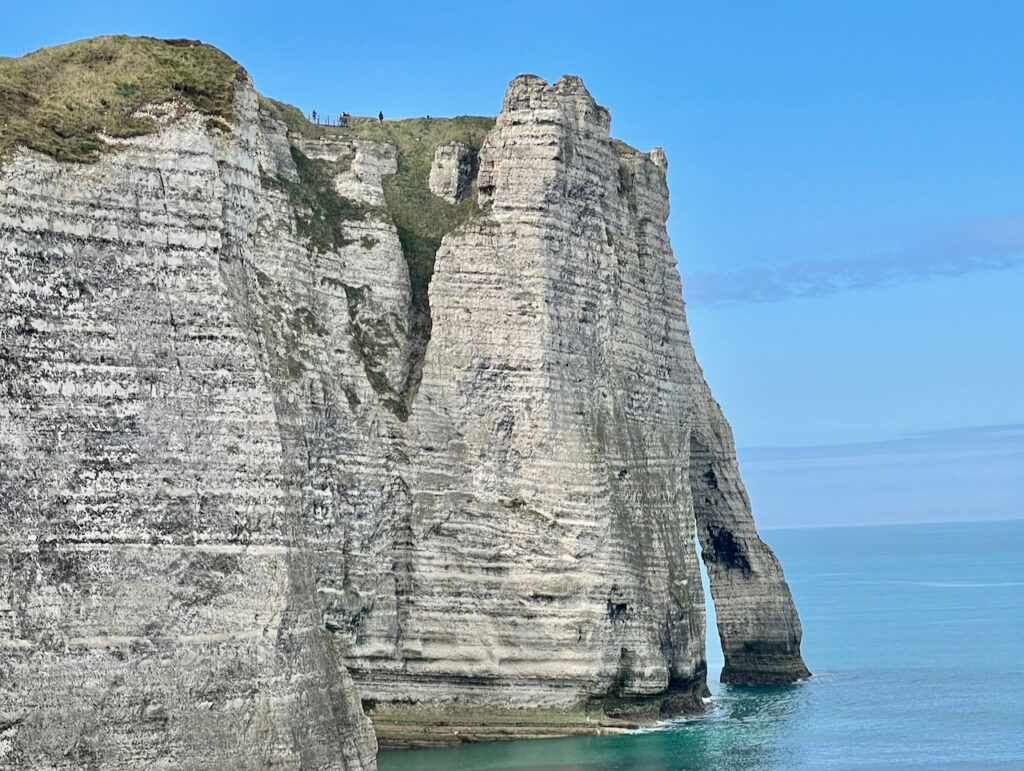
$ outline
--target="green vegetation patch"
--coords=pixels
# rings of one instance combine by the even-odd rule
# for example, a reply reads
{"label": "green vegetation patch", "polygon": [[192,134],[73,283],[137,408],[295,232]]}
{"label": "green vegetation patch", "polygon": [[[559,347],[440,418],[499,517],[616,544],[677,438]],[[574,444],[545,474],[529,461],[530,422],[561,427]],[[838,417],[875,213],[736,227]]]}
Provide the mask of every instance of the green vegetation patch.
{"label": "green vegetation patch", "polygon": [[[384,377],[373,338],[380,330],[364,330],[356,323],[357,346],[371,385],[397,417],[406,418],[419,383],[423,358],[431,330],[428,289],[432,277],[436,254],[443,237],[479,213],[474,180],[462,201],[452,205],[429,191],[429,174],[437,147],[452,141],[460,141],[471,147],[473,164],[470,177],[476,179],[476,155],[496,119],[488,117],[422,118],[380,121],[374,118],[352,117],[346,127],[312,124],[298,108],[263,96],[259,97],[261,108],[285,124],[290,135],[310,139],[334,137],[394,144],[397,150],[397,172],[382,179],[387,212],[395,225],[409,271],[412,299],[410,335],[413,341],[408,381],[392,390]],[[309,159],[293,146],[291,151],[299,170],[300,184],[274,179],[269,183],[288,189],[293,201],[312,213],[308,220],[300,222],[300,235],[307,235],[319,249],[350,244],[340,221],[357,218],[359,204],[350,201],[335,214],[331,208],[330,166],[327,162]],[[371,248],[376,244],[372,236],[363,236],[361,246]],[[349,308],[353,313],[361,298],[349,294]],[[373,208],[363,206],[363,215]]]}
{"label": "green vegetation patch", "polygon": [[450,119],[422,118],[379,122],[372,119],[353,119],[348,128],[334,128],[329,131],[349,134],[358,138],[395,144],[398,152],[397,173],[383,178],[383,188],[388,211],[395,225],[408,267],[412,292],[411,335],[413,343],[409,378],[400,395],[406,414],[419,384],[423,359],[431,331],[428,289],[433,273],[436,254],[443,237],[479,213],[475,181],[461,202],[451,204],[431,193],[428,184],[429,174],[437,147],[451,141],[461,141],[473,149],[472,179],[476,177],[476,154],[494,123],[494,118],[462,116]]}
{"label": "green vegetation patch", "polygon": [[429,174],[437,147],[451,141],[461,141],[472,148],[475,156],[488,132],[494,125],[494,118],[463,116],[450,119],[421,118],[380,122],[372,119],[355,118],[347,128],[329,128],[330,132],[376,141],[393,143],[398,151],[398,173],[384,178],[383,185],[388,210],[396,226],[409,267],[414,305],[425,310],[427,306],[427,290],[433,271],[434,258],[443,236],[452,231],[478,212],[475,185],[458,204],[450,204],[430,192],[428,184]]}
{"label": "green vegetation patch", "polygon": [[383,178],[383,185],[388,212],[396,226],[409,267],[415,307],[427,309],[427,288],[432,275],[434,258],[443,236],[479,212],[474,184],[461,202],[452,205],[430,192],[428,181],[436,147],[452,141],[460,141],[473,148],[474,166],[471,176],[476,177],[475,156],[496,119],[489,117],[463,116],[452,118],[415,118],[380,122],[375,118],[352,117],[347,128],[310,123],[298,108],[263,96],[259,103],[269,114],[285,123],[290,133],[309,139],[333,136],[392,143],[398,150],[398,172]]}
{"label": "green vegetation patch", "polygon": [[298,172],[298,182],[281,177],[264,176],[262,184],[284,191],[288,196],[295,214],[297,235],[321,253],[343,247],[356,241],[347,235],[344,223],[352,221],[360,221],[373,211],[371,207],[338,194],[333,185],[331,164],[325,160],[308,158],[303,152],[293,145],[290,150]]}
{"label": "green vegetation patch", "polygon": [[[437,146],[459,140],[472,148],[473,166],[470,177],[476,179],[476,155],[496,119],[488,117],[422,118],[380,121],[373,118],[352,117],[346,127],[311,124],[298,108],[261,96],[261,107],[286,125],[290,134],[312,139],[331,137],[358,139],[393,144],[397,150],[397,173],[383,177],[383,188],[388,213],[395,225],[409,270],[412,294],[411,335],[413,342],[409,379],[386,404],[400,417],[405,417],[419,382],[423,358],[431,329],[428,289],[433,273],[435,257],[443,237],[479,213],[475,180],[461,202],[451,204],[431,193],[427,184]],[[372,363],[374,357],[364,350],[364,362],[369,360],[368,377],[377,392],[384,395],[380,373]],[[312,226],[318,228],[330,227],[331,218],[326,215],[323,224],[315,220]],[[301,153],[293,147],[292,151],[298,166]],[[372,248],[371,238],[361,242],[365,248]],[[319,162],[306,159],[306,163],[313,167]],[[309,172],[299,168],[300,177]],[[330,243],[329,237],[320,243]]]}
{"label": "green vegetation patch", "polygon": [[193,40],[161,40],[143,37],[105,36],[39,50],[19,58],[0,57],[0,159],[20,145],[42,152],[61,161],[94,162],[108,147],[99,134],[124,138],[152,133],[157,127],[152,119],[135,115],[145,105],[177,101],[213,118],[233,121],[234,84],[244,71],[240,65],[218,49]]}
{"label": "green vegetation patch", "polygon": [[310,123],[301,111],[297,107],[259,94],[259,107],[276,119],[284,123],[289,132],[300,134],[308,138],[318,138],[324,135],[325,127]]}

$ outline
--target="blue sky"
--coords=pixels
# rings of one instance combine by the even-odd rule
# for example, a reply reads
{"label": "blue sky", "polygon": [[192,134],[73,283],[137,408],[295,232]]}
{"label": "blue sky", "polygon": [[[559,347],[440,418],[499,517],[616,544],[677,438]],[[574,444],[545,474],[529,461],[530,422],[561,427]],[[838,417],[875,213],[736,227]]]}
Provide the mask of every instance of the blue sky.
{"label": "blue sky", "polygon": [[[741,455],[759,520],[768,525],[826,522],[896,521],[1024,516],[1024,485],[1011,460],[991,461],[987,433],[1024,422],[1024,81],[1021,75],[1024,2],[691,2],[342,3],[216,2],[0,2],[0,54],[16,56],[47,45],[110,32],[200,38],[223,49],[247,67],[262,93],[325,113],[412,115],[495,114],[508,80],[523,71],[554,79],[566,72],[581,75],[596,98],[612,110],[614,135],[643,149],[659,144],[667,151],[673,211],[669,227],[683,279],[695,345],[709,382],[733,424]],[[798,475],[764,462],[765,448],[840,446],[875,454],[879,467],[914,483],[894,509],[852,484],[859,472],[844,462],[813,466],[814,485],[798,488],[807,498],[784,500]],[[918,469],[901,477],[889,443],[913,437]],[[971,429],[955,437],[974,460],[956,465],[943,460],[952,429]],[[962,516],[953,514],[950,478],[986,494],[961,500]],[[865,504],[841,509],[825,505],[836,485]],[[1022,432],[1008,429],[1020,451]]]}

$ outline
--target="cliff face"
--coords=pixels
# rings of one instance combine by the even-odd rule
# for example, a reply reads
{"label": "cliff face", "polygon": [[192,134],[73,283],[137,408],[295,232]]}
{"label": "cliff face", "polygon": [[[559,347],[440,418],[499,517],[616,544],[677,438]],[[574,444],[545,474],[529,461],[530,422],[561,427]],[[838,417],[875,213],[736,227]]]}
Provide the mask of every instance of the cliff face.
{"label": "cliff face", "polygon": [[789,682],[807,674],[799,655],[800,625],[777,560],[756,535],[727,424],[708,390],[689,343],[679,280],[665,230],[668,207],[664,154],[638,152],[609,138],[609,117],[574,77],[550,85],[530,75],[513,80],[493,129],[479,119],[313,128],[257,96],[244,72],[234,81],[229,120],[211,120],[204,107],[173,102],[147,107],[148,135],[105,141],[94,163],[66,163],[21,147],[0,161],[0,767],[115,766],[365,768],[373,765],[376,733],[383,744],[405,745],[612,729],[699,707],[705,687],[704,603],[693,536],[700,537],[731,682]]}
{"label": "cliff face", "polygon": [[[705,692],[704,609],[686,476],[689,399],[680,380],[693,360],[687,358],[679,281],[663,229],[668,212],[664,173],[648,157],[608,140],[609,116],[572,77],[550,87],[539,78],[521,77],[512,82],[496,124],[480,151],[478,185],[485,212],[441,242],[431,286],[432,335],[410,424],[410,504],[403,566],[410,586],[397,626],[399,647],[385,659],[376,652],[377,640],[352,638],[348,662],[364,694],[377,703],[373,718],[385,742],[411,729],[409,710],[381,707],[411,697],[446,712],[460,731],[490,737],[519,730],[559,732],[697,707]],[[473,727],[481,713],[501,726]]]}
{"label": "cliff face", "polygon": [[373,764],[374,739],[317,605],[308,543],[313,534],[295,510],[288,424],[278,413],[271,368],[238,314],[229,275],[234,264],[251,262],[262,196],[256,159],[257,99],[248,82],[237,90],[235,126],[212,132],[198,115],[188,115],[89,164],[61,164],[34,153],[19,153],[0,170],[0,380],[0,587],[0,765],[35,767],[134,767],[157,761],[184,767],[252,767],[357,768]]}

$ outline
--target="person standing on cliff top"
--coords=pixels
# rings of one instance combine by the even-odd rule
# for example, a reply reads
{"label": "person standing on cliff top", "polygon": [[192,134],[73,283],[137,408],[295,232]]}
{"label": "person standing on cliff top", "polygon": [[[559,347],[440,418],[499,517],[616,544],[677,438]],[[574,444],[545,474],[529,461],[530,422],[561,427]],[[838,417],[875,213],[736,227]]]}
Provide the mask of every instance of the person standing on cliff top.
{"label": "person standing on cliff top", "polygon": [[382,111],[380,111],[378,117],[380,123],[383,123],[384,121],[384,116]]}

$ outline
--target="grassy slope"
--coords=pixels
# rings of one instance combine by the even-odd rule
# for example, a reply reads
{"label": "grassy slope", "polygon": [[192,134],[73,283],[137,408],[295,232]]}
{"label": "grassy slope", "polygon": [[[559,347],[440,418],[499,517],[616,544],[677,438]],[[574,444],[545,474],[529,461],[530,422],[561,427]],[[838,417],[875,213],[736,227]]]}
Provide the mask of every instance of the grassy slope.
{"label": "grassy slope", "polygon": [[383,179],[387,207],[395,224],[410,271],[414,307],[427,313],[427,288],[433,272],[434,259],[442,237],[466,221],[478,211],[475,187],[458,204],[450,204],[429,192],[428,179],[436,148],[440,145],[457,139],[478,150],[494,122],[494,118],[476,117],[459,117],[450,119],[420,118],[386,122],[382,124],[370,119],[357,119],[349,129],[333,129],[340,132],[348,130],[354,137],[391,142],[398,148],[398,173]]}
{"label": "grassy slope", "polygon": [[261,96],[261,106],[288,126],[290,132],[309,138],[328,136],[350,137],[394,144],[398,151],[398,172],[383,179],[387,208],[397,228],[410,267],[414,296],[424,292],[433,268],[433,260],[442,237],[470,218],[477,210],[475,185],[463,200],[453,205],[431,194],[427,183],[435,151],[439,145],[455,140],[461,141],[478,151],[495,118],[470,116],[451,118],[415,118],[380,122],[371,118],[352,118],[349,127],[341,128],[309,123],[298,108]]}
{"label": "grassy slope", "polygon": [[431,334],[431,321],[428,291],[434,268],[435,257],[443,236],[457,228],[478,212],[475,180],[467,195],[458,204],[450,204],[429,192],[428,179],[436,148],[440,145],[453,140],[461,141],[473,148],[475,157],[487,133],[494,125],[494,118],[464,116],[451,119],[419,118],[380,123],[372,120],[357,120],[347,129],[356,137],[393,142],[398,150],[398,172],[383,179],[383,186],[388,210],[395,224],[409,270],[412,294],[411,333],[413,348],[409,379],[401,395],[403,402],[410,405],[418,389],[425,350]]}
{"label": "grassy slope", "polygon": [[8,154],[15,145],[24,145],[63,161],[94,162],[106,147],[99,133],[122,138],[153,132],[153,121],[133,115],[143,105],[178,100],[203,113],[230,121],[232,117],[233,85],[243,71],[240,65],[218,50],[195,41],[171,41],[125,36],[100,37],[40,50],[16,59],[0,57],[0,157]]}
{"label": "grassy slope", "polygon": [[431,328],[428,292],[436,253],[442,238],[478,212],[475,183],[463,200],[456,204],[450,204],[429,192],[428,179],[436,147],[452,140],[462,141],[478,151],[495,118],[467,116],[452,118],[416,118],[381,122],[371,118],[352,118],[347,128],[331,127],[309,123],[297,108],[263,97],[260,105],[288,126],[290,132],[310,138],[337,136],[392,143],[398,150],[398,172],[384,178],[383,184],[388,213],[395,224],[409,269],[412,291],[412,335],[414,347],[410,377],[399,396],[406,406],[410,403],[418,387],[421,363]]}

